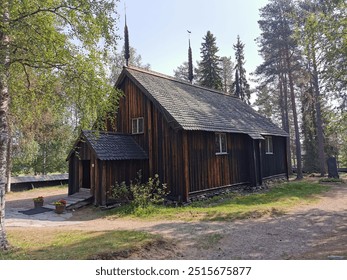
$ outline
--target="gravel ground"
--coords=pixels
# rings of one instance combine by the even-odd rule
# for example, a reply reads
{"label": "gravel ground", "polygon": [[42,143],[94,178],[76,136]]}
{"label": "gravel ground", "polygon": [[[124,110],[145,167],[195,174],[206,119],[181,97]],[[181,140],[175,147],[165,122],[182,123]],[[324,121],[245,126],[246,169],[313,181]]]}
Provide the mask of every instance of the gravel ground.
{"label": "gravel ground", "polygon": [[[340,255],[347,256],[347,184],[335,184],[330,191],[321,195],[319,200],[313,204],[301,205],[292,209],[284,215],[258,218],[228,222],[197,222],[165,221],[145,222],[136,220],[122,219],[109,220],[88,218],[88,209],[79,210],[74,213],[69,213],[58,215],[51,212],[32,216],[18,215],[18,209],[32,208],[32,198],[25,195],[21,197],[11,194],[7,197],[6,212],[6,227],[33,227],[42,226],[51,227],[64,225],[64,228],[84,230],[118,230],[123,229],[142,230],[161,235],[172,244],[163,250],[154,249],[152,255],[147,249],[145,254],[137,252],[127,258],[174,259],[307,259],[327,258],[331,255]],[[47,199],[53,201],[66,194],[66,190],[58,190]],[[39,196],[39,192],[29,192],[32,197]]]}

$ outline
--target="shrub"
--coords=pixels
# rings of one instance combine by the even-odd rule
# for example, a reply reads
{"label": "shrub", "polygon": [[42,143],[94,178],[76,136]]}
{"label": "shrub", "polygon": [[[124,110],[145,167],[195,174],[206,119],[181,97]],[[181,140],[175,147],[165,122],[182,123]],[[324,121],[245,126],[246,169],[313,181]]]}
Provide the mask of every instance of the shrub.
{"label": "shrub", "polygon": [[119,202],[128,202],[133,199],[130,191],[130,187],[126,185],[126,184],[124,181],[120,183],[120,185],[117,181],[114,186],[111,187],[111,189],[110,196],[114,199]]}
{"label": "shrub", "polygon": [[142,183],[142,175],[140,170],[137,174],[137,178],[129,184],[131,186],[127,186],[124,181],[120,184],[116,183],[112,188],[110,193],[112,198],[124,202],[130,202],[134,212],[139,212],[143,213],[147,211],[141,211],[138,209],[153,209],[152,205],[159,205],[164,202],[165,198],[168,194],[167,185],[161,183],[157,174],[155,174],[154,178],[149,178],[146,183]]}

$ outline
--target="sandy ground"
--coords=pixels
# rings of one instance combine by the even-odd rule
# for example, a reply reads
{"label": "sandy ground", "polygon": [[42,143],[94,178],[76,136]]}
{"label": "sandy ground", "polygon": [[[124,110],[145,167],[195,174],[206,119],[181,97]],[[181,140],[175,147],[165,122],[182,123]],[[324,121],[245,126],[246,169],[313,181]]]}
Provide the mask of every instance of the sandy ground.
{"label": "sandy ground", "polygon": [[6,224],[7,228],[16,227],[60,227],[83,230],[121,230],[125,229],[145,231],[163,236],[166,242],[153,244],[151,248],[135,251],[125,256],[117,255],[116,258],[142,259],[278,259],[326,259],[332,256],[347,256],[347,184],[334,184],[330,191],[322,194],[314,204],[301,205],[292,209],[284,215],[277,215],[230,222],[193,222],[171,221],[145,221],[126,219],[109,219],[95,218],[87,208],[59,215],[51,212],[29,216],[17,212],[20,210],[33,208],[32,198],[41,195],[45,196],[47,203],[58,199],[66,194],[66,190],[62,189],[47,194],[45,189],[38,189],[32,192],[20,193],[12,193],[7,196],[6,209]]}

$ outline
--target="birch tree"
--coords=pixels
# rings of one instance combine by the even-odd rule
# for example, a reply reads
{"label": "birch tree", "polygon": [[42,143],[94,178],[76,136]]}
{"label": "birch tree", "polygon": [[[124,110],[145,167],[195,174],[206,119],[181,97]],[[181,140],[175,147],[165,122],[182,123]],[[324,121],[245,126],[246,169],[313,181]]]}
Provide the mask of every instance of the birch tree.
{"label": "birch tree", "polygon": [[[109,110],[107,99],[117,93],[108,82],[103,64],[103,59],[107,59],[108,54],[116,49],[116,24],[117,18],[115,1],[108,0],[2,0],[0,6],[0,250],[9,248],[4,225],[5,213],[5,189],[7,144],[10,137],[8,124],[11,105],[17,97],[16,87],[12,86],[14,81],[25,83],[28,91],[36,86],[31,81],[31,73],[34,69],[63,79],[60,97],[65,100],[67,107],[76,104],[82,126],[87,127],[91,124],[100,110]],[[51,95],[55,95],[57,91],[48,91],[41,94],[47,98]],[[28,106],[23,103],[19,106]]]}

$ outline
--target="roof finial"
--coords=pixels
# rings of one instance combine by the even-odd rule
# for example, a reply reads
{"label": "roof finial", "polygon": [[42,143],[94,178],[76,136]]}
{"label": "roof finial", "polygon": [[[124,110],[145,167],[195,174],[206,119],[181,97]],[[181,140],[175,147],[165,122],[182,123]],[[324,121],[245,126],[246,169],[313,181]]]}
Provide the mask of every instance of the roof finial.
{"label": "roof finial", "polygon": [[126,66],[128,66],[129,62],[130,54],[129,41],[129,37],[127,24],[126,17],[126,6],[124,3],[125,15],[125,19],[124,36],[124,57],[126,61]]}
{"label": "roof finial", "polygon": [[194,77],[193,74],[193,69],[192,56],[192,52],[190,42],[190,37],[191,31],[187,30],[189,38],[189,42],[188,57],[188,78],[191,84],[192,82]]}

